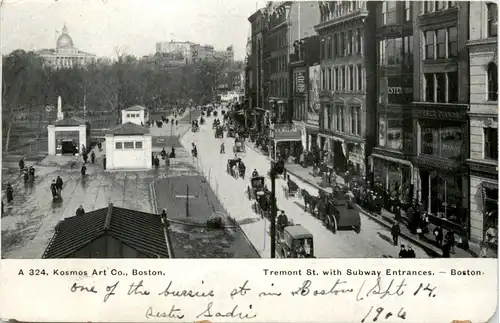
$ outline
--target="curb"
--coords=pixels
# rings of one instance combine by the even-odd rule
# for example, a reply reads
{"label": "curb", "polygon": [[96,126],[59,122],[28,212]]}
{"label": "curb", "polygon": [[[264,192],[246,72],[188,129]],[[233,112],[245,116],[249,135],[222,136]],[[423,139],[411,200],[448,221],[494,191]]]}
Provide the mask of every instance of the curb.
{"label": "curb", "polygon": [[[416,238],[406,233],[402,233],[399,235],[417,245],[427,253],[435,257],[440,257],[441,253],[437,251],[434,247],[432,247]],[[382,219],[374,215],[363,209],[363,208],[356,204],[356,206],[359,212],[367,216],[371,219],[389,229],[393,226]],[[287,170],[287,172],[293,175],[302,181],[307,183],[310,185],[318,188],[318,185],[291,171]]]}

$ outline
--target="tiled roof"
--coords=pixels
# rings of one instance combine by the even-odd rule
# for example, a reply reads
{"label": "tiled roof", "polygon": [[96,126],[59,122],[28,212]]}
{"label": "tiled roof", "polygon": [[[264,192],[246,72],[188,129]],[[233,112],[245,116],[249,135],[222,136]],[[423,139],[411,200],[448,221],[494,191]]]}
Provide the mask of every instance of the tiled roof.
{"label": "tiled roof", "polygon": [[149,134],[149,130],[146,128],[130,122],[128,122],[117,126],[107,131],[106,134],[121,135],[140,135]]}
{"label": "tiled roof", "polygon": [[73,116],[71,117],[65,118],[61,120],[57,121],[53,123],[56,126],[74,126],[85,125],[86,123],[87,122],[83,119],[78,117]]}
{"label": "tiled roof", "polygon": [[67,218],[57,224],[54,235],[44,253],[42,258],[63,258],[67,257],[105,234],[111,236],[132,248],[150,257],[158,258],[169,258],[169,255],[164,228],[161,219],[158,215],[116,207],[111,204],[107,207],[83,214],[84,215]]}
{"label": "tiled roof", "polygon": [[146,108],[142,106],[137,105],[133,105],[135,106],[132,106],[123,110],[127,111],[137,111],[146,110]]}

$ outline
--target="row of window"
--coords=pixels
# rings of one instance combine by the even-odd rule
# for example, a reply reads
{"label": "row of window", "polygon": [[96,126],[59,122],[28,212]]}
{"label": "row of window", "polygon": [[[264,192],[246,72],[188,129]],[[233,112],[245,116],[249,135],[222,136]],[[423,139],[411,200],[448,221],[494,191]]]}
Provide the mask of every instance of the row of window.
{"label": "row of window", "polygon": [[366,1],[329,1],[325,2],[325,6],[321,8],[321,14],[320,21],[322,22],[331,20],[356,11],[360,9],[366,9]]}
{"label": "row of window", "polygon": [[320,43],[320,59],[323,60],[334,59],[332,58],[347,56],[362,53],[363,35],[363,28],[358,28],[355,30],[349,30],[346,32],[341,32],[323,38]]}
{"label": "row of window", "polygon": [[287,71],[288,63],[288,57],[285,53],[281,55],[277,56],[270,59],[270,73],[277,73]]}
{"label": "row of window", "polygon": [[425,88],[425,97],[424,102],[454,103],[458,102],[458,72],[450,72],[448,73],[432,73],[424,74]]}
{"label": "row of window", "polygon": [[269,50],[272,51],[278,50],[284,48],[288,46],[288,44],[287,30],[286,28],[282,30],[269,37],[269,41],[265,43],[267,47],[268,46],[269,46]]}
{"label": "row of window", "polygon": [[358,136],[362,135],[362,122],[361,107],[347,107],[343,105],[334,105],[332,106],[326,106],[324,110],[323,125],[323,129],[343,133],[347,133]]}
{"label": "row of window", "polygon": [[354,65],[335,67],[330,67],[321,69],[321,90],[338,91],[363,91],[364,87],[364,73],[362,65],[358,64],[360,65],[354,66]]}
{"label": "row of window", "polygon": [[423,8],[424,13],[430,13],[438,11],[446,10],[451,8],[456,7],[457,4],[456,1],[424,1],[424,5]]}
{"label": "row of window", "polygon": [[402,69],[413,69],[413,36],[406,36],[404,37],[390,38],[379,41],[379,66],[399,66],[404,68]]}
{"label": "row of window", "polygon": [[293,119],[296,120],[305,121],[306,119],[306,114],[307,112],[306,107],[305,100],[294,100],[293,102],[294,108]]}
{"label": "row of window", "polygon": [[498,19],[497,4],[495,3],[487,3],[487,33],[488,37],[497,37],[498,29]]}
{"label": "row of window", "polygon": [[[411,5],[411,1],[384,1],[382,5],[382,26],[399,24],[405,22],[411,21],[411,16],[412,12]],[[399,23],[398,17],[403,17],[404,21]],[[399,11],[403,14],[398,14]]]}
{"label": "row of window", "polygon": [[139,141],[135,141],[137,142],[115,142],[115,149],[142,149],[143,147],[143,142]]}
{"label": "row of window", "polygon": [[140,114],[138,113],[127,113],[126,116],[128,118],[136,118],[140,117]]}
{"label": "row of window", "polygon": [[288,78],[286,77],[278,77],[278,78],[270,80],[270,96],[283,97],[289,96],[288,95]]}
{"label": "row of window", "polygon": [[442,28],[442,29],[426,31],[425,34],[425,54],[426,59],[441,59],[453,57],[457,57],[458,53],[458,40],[457,27],[451,27],[449,28]]}

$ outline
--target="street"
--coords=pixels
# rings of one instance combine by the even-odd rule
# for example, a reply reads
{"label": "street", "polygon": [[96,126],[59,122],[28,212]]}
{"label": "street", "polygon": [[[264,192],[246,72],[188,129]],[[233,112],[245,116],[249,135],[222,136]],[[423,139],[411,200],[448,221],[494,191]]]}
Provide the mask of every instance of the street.
{"label": "street", "polygon": [[[235,179],[226,173],[227,160],[234,157],[232,150],[234,138],[215,139],[212,127],[214,117],[208,117],[206,125],[200,127],[200,131],[195,133],[189,132],[181,139],[183,146],[187,148],[194,142],[198,148],[199,153],[198,162],[200,168],[232,217],[236,219],[250,240],[263,258],[270,258],[270,249],[269,222],[253,212],[251,206],[252,202],[248,200],[246,193],[251,172],[255,169],[262,175],[266,175],[269,169],[269,159],[247,146],[245,153],[238,154],[247,167],[247,179]],[[303,199],[294,198],[286,199],[283,188],[285,184],[284,179],[277,179],[276,184],[278,210],[284,210],[290,220],[302,225],[313,234],[315,254],[316,258],[360,258],[371,257],[398,258],[399,247],[393,246],[391,235],[388,229],[361,214],[361,231],[358,235],[352,231],[340,231],[334,234],[325,228],[322,222],[303,211]],[[316,194],[317,190],[311,186],[294,178],[298,185],[312,194]],[[424,251],[416,246],[412,246],[418,259],[428,257]],[[226,148],[226,154],[219,154],[220,145],[223,140]],[[402,244],[411,245],[410,242],[400,239]],[[271,187],[270,179],[266,176],[267,186]]]}

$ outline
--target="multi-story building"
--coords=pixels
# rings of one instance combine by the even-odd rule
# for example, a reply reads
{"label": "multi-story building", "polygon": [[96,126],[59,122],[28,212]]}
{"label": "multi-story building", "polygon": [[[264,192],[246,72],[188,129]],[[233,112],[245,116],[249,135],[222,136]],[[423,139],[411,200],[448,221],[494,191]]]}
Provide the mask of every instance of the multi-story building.
{"label": "multi-story building", "polygon": [[226,47],[226,50],[218,51],[214,51],[214,58],[217,60],[223,60],[227,62],[233,62],[234,60],[234,50],[233,45]]}
{"label": "multi-story building", "polygon": [[265,42],[265,51],[267,51],[267,62],[266,71],[269,75],[269,90],[268,101],[272,115],[277,122],[290,122],[292,117],[291,100],[290,78],[288,65],[290,61],[290,55],[294,53],[294,42],[303,38],[315,35],[314,27],[319,21],[318,2],[288,1],[274,3],[270,10],[267,20],[267,26]]}
{"label": "multi-story building", "polygon": [[376,123],[373,116],[375,109],[375,96],[374,87],[365,81],[374,75],[375,62],[374,20],[368,10],[366,1],[331,1],[320,4],[321,22],[315,26],[320,38],[320,101],[321,109],[320,118],[319,149],[324,152],[322,157],[326,164],[334,168],[340,176],[348,170],[352,173],[365,174],[367,161],[367,157],[373,144]]}
{"label": "multi-story building", "polygon": [[413,83],[418,81],[418,75],[414,75],[414,49],[421,46],[415,46],[414,32],[418,33],[419,7],[417,2],[405,1],[382,1],[369,4],[369,10],[375,12],[376,48],[375,53],[379,53],[376,68],[376,77],[373,81],[377,86],[378,97],[375,123],[377,127],[376,144],[370,157],[371,171],[375,180],[381,182],[389,192],[398,191],[403,201],[407,202],[412,200],[413,168],[412,164],[413,148],[413,112],[414,90]]}
{"label": "multi-story building", "polygon": [[264,61],[263,51],[264,41],[264,34],[266,25],[264,11],[263,9],[259,9],[248,18],[251,27],[250,38],[250,54],[248,58],[249,72],[250,70],[249,81],[248,106],[254,113],[254,123],[260,131],[262,127],[264,107],[264,71],[263,67]]}
{"label": "multi-story building", "polygon": [[56,42],[56,49],[43,49],[36,52],[44,61],[44,64],[49,67],[56,68],[71,68],[77,66],[81,66],[92,62],[96,59],[95,55],[84,52],[75,47],[72,39],[68,33],[68,28],[64,26],[61,33]]}
{"label": "multi-story building", "polygon": [[[467,44],[469,29],[469,2],[439,1],[426,1],[424,2],[414,2],[417,13],[414,34],[414,87],[413,129],[414,139],[413,175],[415,195],[428,212],[431,221],[457,233],[463,237],[467,237],[469,229],[468,211],[469,203],[469,177],[467,164],[469,141],[469,130],[467,117],[469,97],[469,55],[467,49]],[[392,11],[387,10],[387,16]]]}
{"label": "multi-story building", "polygon": [[467,44],[469,50],[470,92],[469,125],[470,154],[467,162],[469,166],[470,178],[469,206],[470,214],[470,236],[472,241],[481,241],[485,239],[497,246],[498,240],[498,131],[498,79],[497,34],[498,30],[497,3],[480,1],[469,3],[469,40]]}
{"label": "multi-story building", "polygon": [[[294,42],[295,50],[294,54],[290,55],[290,78],[292,81],[291,87],[293,112],[292,121],[301,131],[301,138],[302,148],[309,151],[312,138],[315,143],[319,129],[319,78],[315,76],[314,71],[319,69],[319,37],[316,35]],[[297,151],[292,151],[295,155],[300,153],[300,149]]]}
{"label": "multi-story building", "polygon": [[194,44],[191,47],[191,51],[193,59],[193,61],[197,61],[212,60],[214,59],[214,46],[210,45],[206,45]]}
{"label": "multi-story building", "polygon": [[171,40],[170,42],[160,42],[156,43],[156,53],[163,54],[173,54],[178,56],[179,60],[183,60],[187,63],[192,63],[192,48],[194,43],[187,41],[175,41]]}

